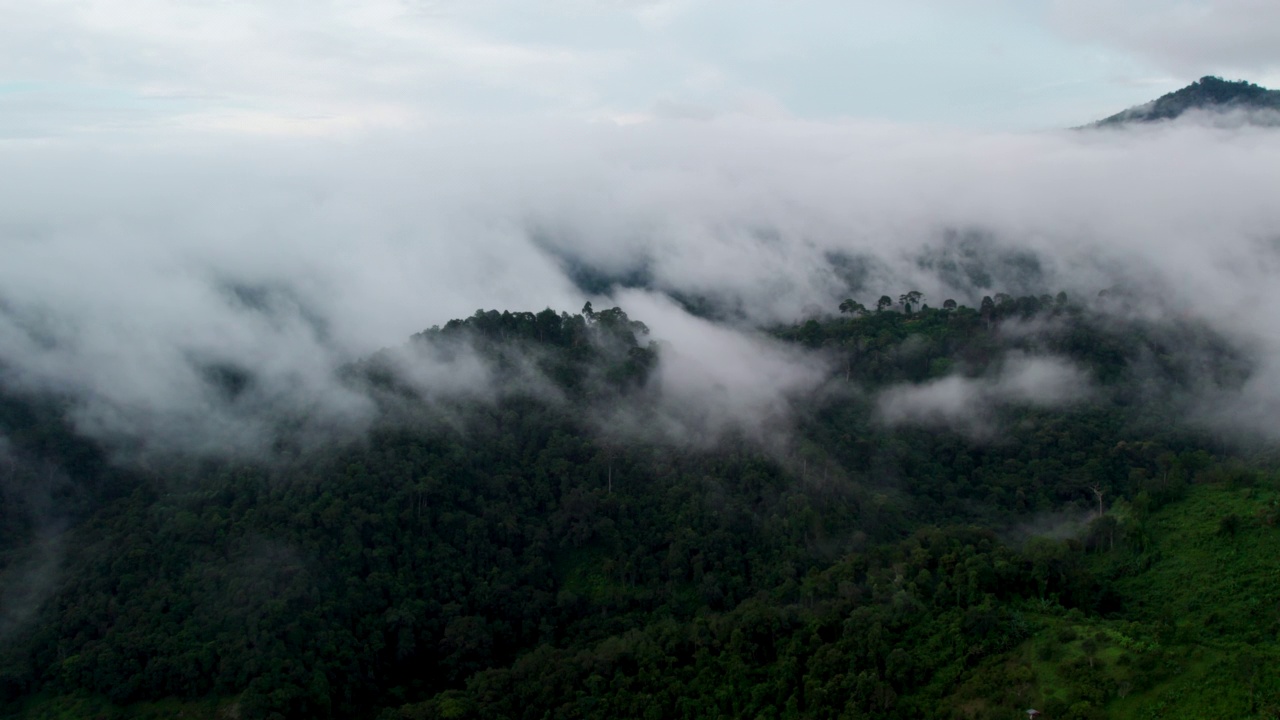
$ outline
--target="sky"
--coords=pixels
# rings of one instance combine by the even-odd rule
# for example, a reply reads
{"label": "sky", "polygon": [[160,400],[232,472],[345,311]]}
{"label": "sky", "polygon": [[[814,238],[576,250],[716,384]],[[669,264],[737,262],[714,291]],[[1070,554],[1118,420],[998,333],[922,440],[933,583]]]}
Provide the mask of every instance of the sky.
{"label": "sky", "polygon": [[514,117],[635,123],[658,118],[704,119],[722,115],[819,120],[853,119],[1020,131],[1077,126],[1158,96],[1211,73],[1280,87],[1280,5],[1270,0],[749,0],[222,0],[48,0],[0,4],[0,139],[181,130],[234,134],[325,135]]}
{"label": "sky", "polygon": [[[50,0],[0,4],[0,337],[0,385],[70,397],[77,429],[121,444],[215,451],[260,444],[283,414],[338,429],[369,422],[371,401],[340,381],[341,368],[426,328],[485,309],[574,311],[620,305],[663,342],[660,376],[672,399],[670,437],[713,437],[730,426],[764,435],[794,394],[822,385],[829,365],[772,341],[760,329],[834,312],[845,297],[868,304],[912,290],[973,305],[986,293],[1067,293],[1083,299],[1121,284],[1144,298],[1144,313],[1210,321],[1251,353],[1259,371],[1240,395],[1217,404],[1257,428],[1280,410],[1280,318],[1255,309],[1279,306],[1280,131],[1207,116],[1117,131],[1067,131],[1213,73],[1280,86],[1280,4],[1269,2],[910,0],[894,3],[814,0],[274,1]],[[894,394],[893,422],[937,422],[976,402],[1058,402],[1082,394],[1075,371],[1051,358],[1014,358],[1007,374],[974,381],[959,377]],[[445,394],[493,385],[485,368],[413,358],[411,376]],[[245,368],[256,377],[255,392],[230,403],[209,386],[209,367]],[[586,289],[574,269],[645,282]],[[675,298],[696,298],[718,311],[712,318],[691,316]],[[986,278],[980,286],[955,269],[967,267]]]}

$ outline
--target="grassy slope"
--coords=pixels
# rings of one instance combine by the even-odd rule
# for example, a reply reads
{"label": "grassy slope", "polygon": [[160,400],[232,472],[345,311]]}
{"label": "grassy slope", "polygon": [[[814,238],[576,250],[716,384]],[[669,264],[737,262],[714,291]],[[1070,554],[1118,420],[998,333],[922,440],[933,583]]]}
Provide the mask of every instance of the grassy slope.
{"label": "grassy slope", "polygon": [[[952,697],[952,707],[964,718],[1021,718],[1019,710],[1034,706],[1054,718],[1176,719],[1280,717],[1280,529],[1263,520],[1280,500],[1275,489],[1203,485],[1192,488],[1187,498],[1155,512],[1144,524],[1151,541],[1146,556],[1124,549],[1090,558],[1099,573],[1123,572],[1116,584],[1124,609],[1107,618],[1089,617],[1048,605],[1027,607],[1027,615],[1038,631],[1018,649],[990,661],[971,674]],[[1224,516],[1240,518],[1235,533],[1224,530]],[[1130,515],[1123,524],[1130,528],[1138,522]]]}
{"label": "grassy slope", "polygon": [[[1173,663],[1182,671],[1144,692],[1114,704],[1114,717],[1139,718],[1275,717],[1280,710],[1280,643],[1276,643],[1280,622],[1280,527],[1272,527],[1262,519],[1278,500],[1275,488],[1201,487],[1194,488],[1188,498],[1157,513],[1151,520],[1158,560],[1145,572],[1121,580],[1117,586],[1129,602],[1129,615],[1162,634]],[[1223,532],[1223,517],[1241,518],[1235,534]]]}

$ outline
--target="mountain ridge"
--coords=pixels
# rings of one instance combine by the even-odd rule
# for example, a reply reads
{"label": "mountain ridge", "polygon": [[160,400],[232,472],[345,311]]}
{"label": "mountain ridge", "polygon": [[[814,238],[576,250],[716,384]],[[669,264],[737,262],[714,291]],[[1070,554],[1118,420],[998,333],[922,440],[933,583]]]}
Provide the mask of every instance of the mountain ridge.
{"label": "mountain ridge", "polygon": [[1251,113],[1258,111],[1273,111],[1277,114],[1275,118],[1252,116],[1247,119],[1248,124],[1280,124],[1280,90],[1272,90],[1244,80],[1229,81],[1217,76],[1205,76],[1191,84],[1146,103],[1134,106],[1085,127],[1107,127],[1137,123],[1147,123],[1175,119],[1190,111],[1199,110],[1218,112],[1241,110]]}

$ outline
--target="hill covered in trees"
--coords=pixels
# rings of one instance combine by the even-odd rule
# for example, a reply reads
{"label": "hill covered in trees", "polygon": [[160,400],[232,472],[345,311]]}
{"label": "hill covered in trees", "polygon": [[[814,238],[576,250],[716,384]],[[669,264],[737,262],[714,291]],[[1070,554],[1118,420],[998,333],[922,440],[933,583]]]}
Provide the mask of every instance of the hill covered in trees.
{"label": "hill covered in trees", "polygon": [[[59,396],[6,394],[0,406],[4,492],[0,497],[0,700],[8,716],[491,718],[1011,718],[1034,706],[1051,718],[1156,717],[1273,717],[1280,709],[1278,582],[1268,568],[1280,546],[1280,475],[1270,454],[1198,413],[1219,394],[1243,387],[1254,368],[1213,326],[1131,310],[1121,292],[1083,303],[1061,295],[985,297],[976,309],[907,292],[869,308],[851,298],[827,314],[770,329],[759,342],[821,359],[819,382],[785,392],[785,408],[764,427],[729,426],[709,438],[652,431],[673,424],[662,364],[672,351],[620,308],[576,313],[478,311],[344,369],[343,382],[377,407],[370,431],[311,451],[282,423],[271,454],[223,458],[163,456],[123,464],[105,445],[78,435]],[[442,362],[483,379],[446,394],[420,376]],[[232,394],[252,380],[231,371],[209,381]]]}
{"label": "hill covered in trees", "polygon": [[1280,124],[1276,116],[1280,111],[1280,91],[1268,89],[1246,81],[1229,81],[1213,76],[1206,76],[1185,87],[1162,96],[1148,103],[1130,108],[1095,123],[1095,127],[1115,126],[1130,123],[1145,123],[1175,119],[1190,111],[1202,111],[1219,112],[1240,111],[1250,113],[1250,119],[1261,124]]}

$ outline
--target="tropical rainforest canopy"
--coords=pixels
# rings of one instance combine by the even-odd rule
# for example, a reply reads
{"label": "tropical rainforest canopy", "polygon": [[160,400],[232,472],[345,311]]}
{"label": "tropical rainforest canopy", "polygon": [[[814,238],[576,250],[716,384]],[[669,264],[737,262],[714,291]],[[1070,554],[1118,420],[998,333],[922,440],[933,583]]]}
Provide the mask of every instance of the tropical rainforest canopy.
{"label": "tropical rainforest canopy", "polygon": [[[305,426],[281,419],[265,452],[225,457],[123,452],[77,432],[67,413],[72,400],[54,393],[9,393],[0,404],[0,595],[0,700],[6,713],[24,717],[100,717],[637,718],[1014,718],[1035,707],[1048,718],[1273,717],[1280,711],[1280,578],[1273,569],[1280,543],[1280,476],[1266,446],[1213,422],[1213,397],[1243,387],[1254,368],[1213,326],[1139,311],[1122,291],[1095,298],[995,295],[974,308],[909,292],[868,308],[852,299],[798,323],[771,328],[759,342],[822,359],[821,382],[790,389],[784,406],[758,421],[701,426],[661,372],[674,348],[650,341],[645,325],[619,308],[566,313],[478,311],[345,368],[342,381],[377,407],[370,430],[316,443]],[[415,369],[442,362],[481,369],[483,381],[443,395],[415,380]],[[209,391],[233,402],[256,382],[246,368],[211,367]]]}

